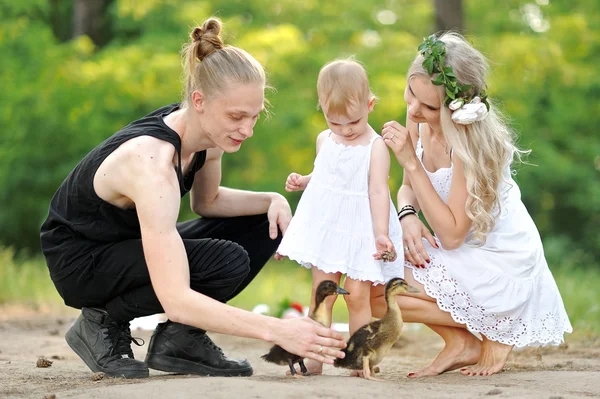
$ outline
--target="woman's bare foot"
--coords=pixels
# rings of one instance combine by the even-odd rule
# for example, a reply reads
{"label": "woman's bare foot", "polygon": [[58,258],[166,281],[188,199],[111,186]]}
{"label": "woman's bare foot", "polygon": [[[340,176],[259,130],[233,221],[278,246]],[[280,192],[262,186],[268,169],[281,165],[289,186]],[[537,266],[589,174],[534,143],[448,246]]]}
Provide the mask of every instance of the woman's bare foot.
{"label": "woman's bare foot", "polygon": [[[321,375],[322,373],[323,363],[310,359],[306,359],[305,364],[307,369],[307,373],[302,373],[301,370],[296,369],[297,373],[297,374],[312,375]],[[287,370],[285,375],[291,375],[291,371]]]}
{"label": "woman's bare foot", "polygon": [[491,341],[484,337],[482,344],[481,355],[479,361],[475,365],[461,369],[462,374],[470,376],[488,376],[500,372],[504,366],[509,355],[512,350],[513,346],[506,345],[495,341]]}
{"label": "woman's bare foot", "polygon": [[455,337],[446,341],[446,345],[443,350],[439,353],[430,365],[417,371],[408,374],[408,378],[416,378],[428,376],[435,376],[445,372],[455,370],[462,367],[476,364],[480,357],[482,343],[474,335],[467,331],[457,329]]}

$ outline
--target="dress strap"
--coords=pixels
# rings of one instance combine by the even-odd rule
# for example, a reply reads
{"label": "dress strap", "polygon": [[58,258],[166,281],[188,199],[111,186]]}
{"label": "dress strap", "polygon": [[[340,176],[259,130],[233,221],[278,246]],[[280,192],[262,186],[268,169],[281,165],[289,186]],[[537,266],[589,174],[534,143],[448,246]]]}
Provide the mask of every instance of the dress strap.
{"label": "dress strap", "polygon": [[369,142],[370,147],[374,142],[376,139],[381,138],[383,138],[378,134],[376,134],[372,136]]}

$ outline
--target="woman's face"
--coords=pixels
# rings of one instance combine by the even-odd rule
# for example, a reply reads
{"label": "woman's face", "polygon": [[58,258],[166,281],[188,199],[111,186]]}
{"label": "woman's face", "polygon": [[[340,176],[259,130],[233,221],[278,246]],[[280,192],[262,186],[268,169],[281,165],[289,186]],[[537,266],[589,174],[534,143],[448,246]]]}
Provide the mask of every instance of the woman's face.
{"label": "woman's face", "polygon": [[237,152],[245,140],[253,136],[253,129],[261,113],[264,109],[264,85],[258,84],[246,84],[229,87],[207,99],[202,106],[201,126],[203,131],[217,147],[228,153]]}
{"label": "woman's face", "polygon": [[415,75],[409,81],[404,94],[405,100],[408,106],[407,113],[409,119],[416,123],[426,123],[435,130],[439,128],[440,124],[440,113],[441,101],[436,86],[431,83],[431,79],[427,76]]}

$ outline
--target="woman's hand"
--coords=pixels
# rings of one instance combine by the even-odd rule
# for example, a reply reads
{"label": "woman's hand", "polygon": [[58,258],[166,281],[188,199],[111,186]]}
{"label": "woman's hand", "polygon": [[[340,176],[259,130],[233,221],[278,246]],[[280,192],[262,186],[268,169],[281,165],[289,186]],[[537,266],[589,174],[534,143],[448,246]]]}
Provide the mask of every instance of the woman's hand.
{"label": "woman's hand", "polygon": [[377,260],[392,261],[396,260],[397,256],[394,246],[388,235],[381,235],[376,237],[375,241],[377,253],[373,254],[373,257]]}
{"label": "woman's hand", "polygon": [[409,215],[402,218],[401,223],[403,234],[403,240],[405,259],[417,267],[425,268],[424,262],[430,263],[430,259],[423,246],[422,242],[422,238],[426,238],[429,243],[435,248],[439,248],[433,236],[423,222],[415,215]]}
{"label": "woman's hand", "polygon": [[406,169],[409,168],[418,162],[413,144],[410,135],[409,130],[396,121],[391,121],[383,124],[382,135],[385,143],[393,152],[401,166]]}
{"label": "woman's hand", "polygon": [[289,192],[300,191],[304,190],[310,180],[307,176],[303,176],[297,173],[291,173],[288,177],[286,181],[285,190]]}
{"label": "woman's hand", "polygon": [[308,317],[303,318],[283,319],[276,330],[272,331],[272,342],[289,352],[305,358],[309,358],[324,363],[333,364],[333,359],[325,356],[330,356],[340,358],[344,358],[344,353],[338,349],[347,347],[341,334],[316,322]]}

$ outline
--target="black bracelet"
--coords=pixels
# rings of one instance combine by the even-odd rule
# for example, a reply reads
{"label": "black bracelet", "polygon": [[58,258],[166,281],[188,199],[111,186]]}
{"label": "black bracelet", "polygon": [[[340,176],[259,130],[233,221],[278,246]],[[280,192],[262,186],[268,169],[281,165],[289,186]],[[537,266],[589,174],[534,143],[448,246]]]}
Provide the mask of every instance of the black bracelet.
{"label": "black bracelet", "polygon": [[409,204],[404,206],[403,206],[398,213],[398,217],[399,217],[404,213],[402,212],[409,211],[409,210],[415,213],[415,214],[417,213],[415,208],[411,205]]}
{"label": "black bracelet", "polygon": [[413,215],[417,216],[417,212],[412,210],[408,211],[406,211],[403,213],[401,215],[400,211],[398,215],[398,220],[400,221],[405,217],[409,215]]}

